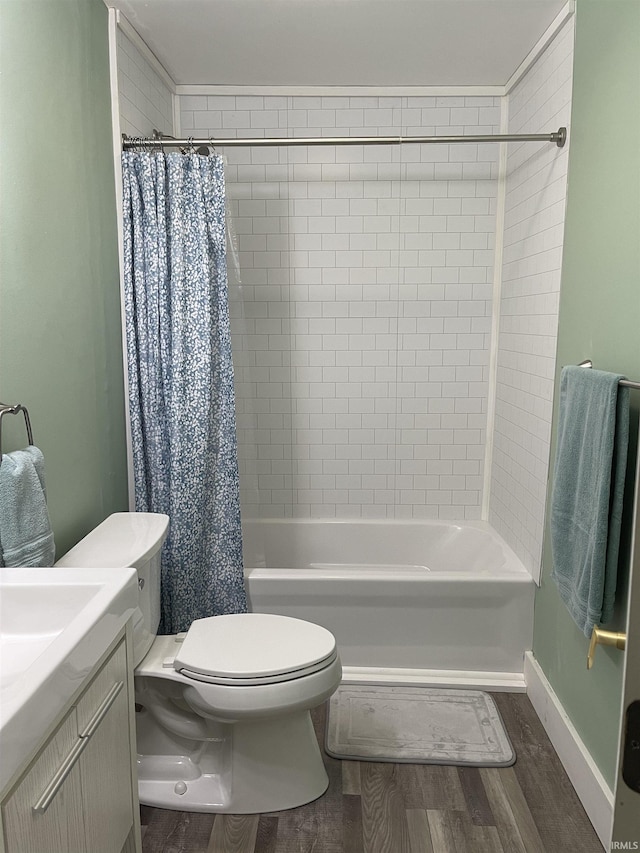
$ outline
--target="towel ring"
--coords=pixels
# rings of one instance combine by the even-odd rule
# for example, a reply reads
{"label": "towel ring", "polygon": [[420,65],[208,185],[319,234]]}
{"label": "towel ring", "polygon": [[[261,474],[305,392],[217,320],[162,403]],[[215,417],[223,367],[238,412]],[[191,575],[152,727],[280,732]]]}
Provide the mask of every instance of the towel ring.
{"label": "towel ring", "polygon": [[24,417],[28,440],[29,445],[33,445],[33,435],[28,410],[23,406],[21,404],[11,405],[0,403],[0,460],[2,457],[2,440],[1,435],[2,419],[5,415],[10,414],[14,415],[22,412]]}

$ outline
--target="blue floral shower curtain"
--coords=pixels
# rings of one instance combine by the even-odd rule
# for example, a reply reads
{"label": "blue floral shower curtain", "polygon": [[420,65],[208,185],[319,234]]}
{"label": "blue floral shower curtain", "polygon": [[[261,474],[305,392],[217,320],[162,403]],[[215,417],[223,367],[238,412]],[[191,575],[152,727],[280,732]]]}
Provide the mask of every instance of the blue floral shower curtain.
{"label": "blue floral shower curtain", "polygon": [[127,151],[122,154],[123,176],[125,310],[130,408],[137,510],[167,513],[170,517],[170,531],[162,555],[162,605],[160,633],[187,631],[193,619],[247,610],[243,577],[233,373],[227,291],[224,176],[222,158],[216,155],[145,153]]}

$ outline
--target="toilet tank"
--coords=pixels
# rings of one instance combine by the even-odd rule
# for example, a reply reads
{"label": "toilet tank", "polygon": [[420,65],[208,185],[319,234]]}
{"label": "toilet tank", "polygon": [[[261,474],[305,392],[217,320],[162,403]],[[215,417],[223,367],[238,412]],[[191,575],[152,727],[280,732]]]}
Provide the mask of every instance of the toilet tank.
{"label": "toilet tank", "polygon": [[156,635],[160,617],[160,553],[168,531],[169,517],[165,514],[125,512],[112,514],[55,563],[58,567],[111,568],[133,567],[137,570],[139,590],[137,611],[134,616],[134,656],[136,666],[147,653]]}

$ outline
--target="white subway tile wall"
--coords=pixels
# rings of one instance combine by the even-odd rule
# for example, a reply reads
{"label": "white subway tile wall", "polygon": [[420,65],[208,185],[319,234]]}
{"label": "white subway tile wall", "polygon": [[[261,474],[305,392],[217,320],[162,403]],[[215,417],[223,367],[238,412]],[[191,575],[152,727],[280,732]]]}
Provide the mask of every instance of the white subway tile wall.
{"label": "white subway tile wall", "polygon": [[[561,151],[553,146],[534,146],[511,143],[509,147],[507,177],[496,405],[489,520],[536,578],[540,569],[548,472],[568,160],[568,146]],[[549,132],[570,124],[574,23],[571,18],[509,97],[509,132]]]}
{"label": "white subway tile wall", "polygon": [[131,136],[150,136],[153,128],[173,136],[173,113],[171,93],[163,81],[133,44],[122,31],[118,29],[117,38],[117,56],[119,101],[121,132]]}
{"label": "white subway tile wall", "polygon": [[[435,145],[227,148],[227,186],[240,272],[229,259],[243,512],[247,516],[477,519],[480,515],[486,419],[498,151],[496,144]],[[180,100],[182,134],[198,137],[335,136],[494,133],[499,131],[500,100],[492,97],[266,97],[182,95]]]}

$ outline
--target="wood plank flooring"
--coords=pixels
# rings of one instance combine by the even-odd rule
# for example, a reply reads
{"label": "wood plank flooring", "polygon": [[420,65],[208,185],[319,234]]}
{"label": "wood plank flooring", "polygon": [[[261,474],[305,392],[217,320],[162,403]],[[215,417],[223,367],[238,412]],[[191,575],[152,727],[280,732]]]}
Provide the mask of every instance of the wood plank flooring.
{"label": "wood plank flooring", "polygon": [[[251,816],[196,814],[141,807],[144,853],[562,853],[602,853],[602,847],[526,694],[493,694],[517,754],[516,764],[509,768],[483,769],[440,766],[340,761],[323,754],[330,783],[325,795],[313,803],[290,811]],[[324,743],[325,706],[312,712],[318,738]]]}

